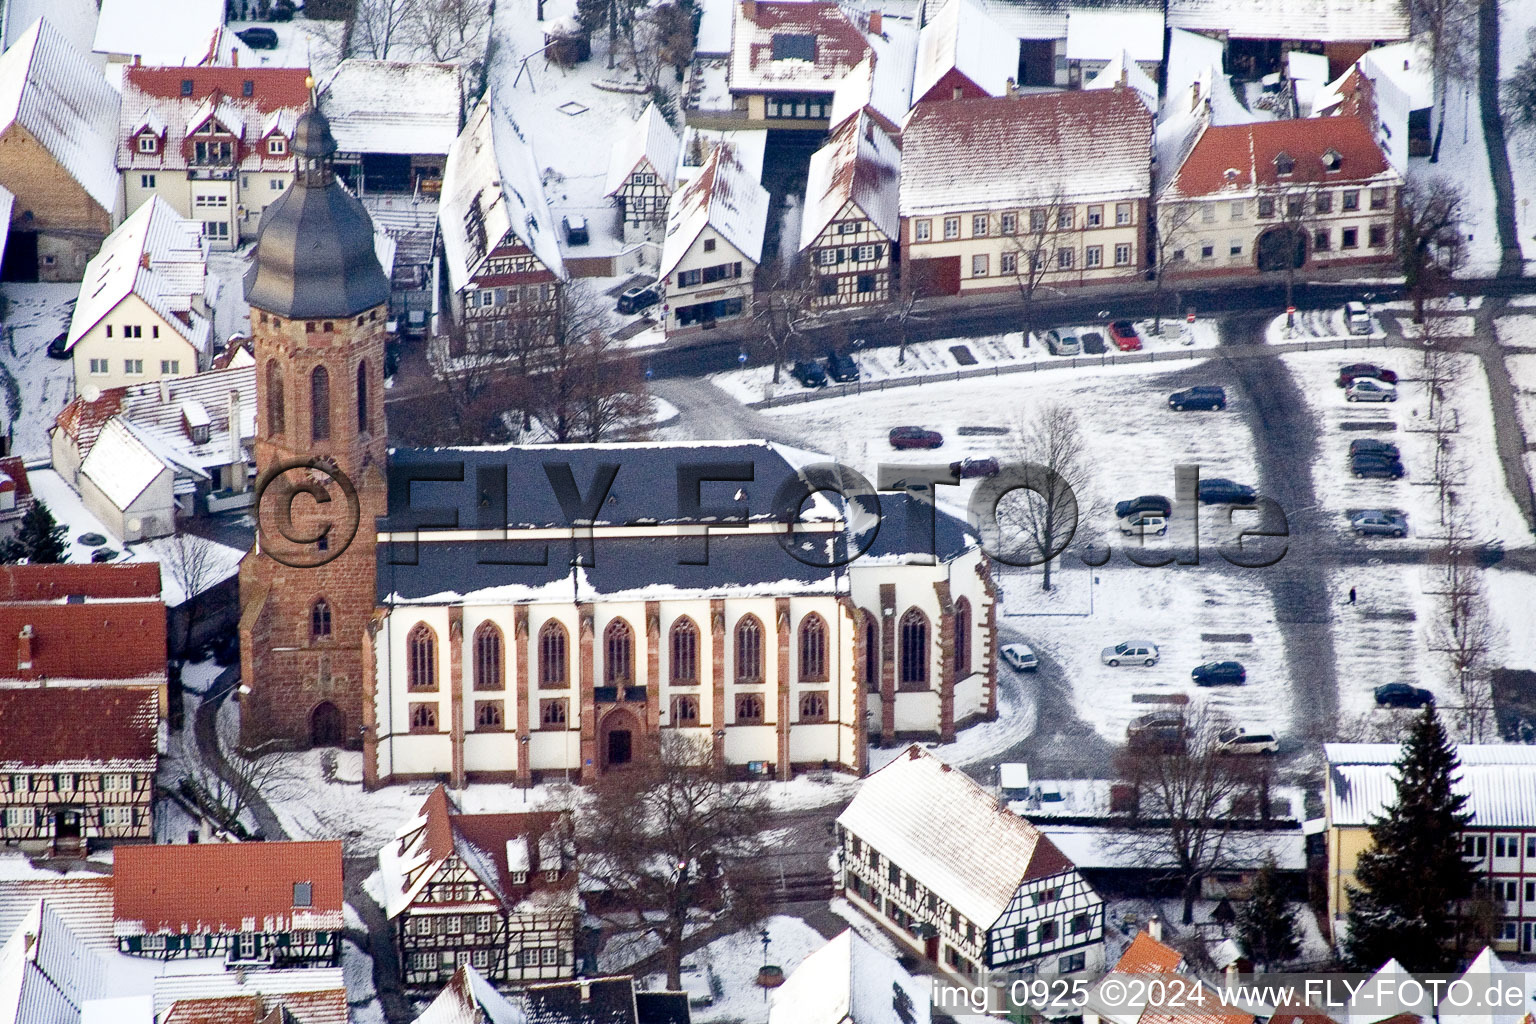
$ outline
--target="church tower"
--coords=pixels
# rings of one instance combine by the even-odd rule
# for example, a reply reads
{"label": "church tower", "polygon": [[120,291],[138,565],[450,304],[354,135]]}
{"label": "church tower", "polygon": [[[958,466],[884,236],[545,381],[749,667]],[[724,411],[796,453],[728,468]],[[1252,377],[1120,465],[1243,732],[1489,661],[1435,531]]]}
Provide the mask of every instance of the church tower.
{"label": "church tower", "polygon": [[265,211],[245,291],[251,310],[258,402],[254,448],[260,487],[257,542],[241,565],[242,746],[250,749],[274,740],[290,746],[359,745],[363,736],[367,633],[375,605],[375,518],[385,512],[386,424],[383,406],[383,371],[389,283],[375,255],[373,225],[361,203],[338,183],[331,168],[336,146],[324,115],[313,109],[298,120],[291,145],[298,164],[293,186]]}

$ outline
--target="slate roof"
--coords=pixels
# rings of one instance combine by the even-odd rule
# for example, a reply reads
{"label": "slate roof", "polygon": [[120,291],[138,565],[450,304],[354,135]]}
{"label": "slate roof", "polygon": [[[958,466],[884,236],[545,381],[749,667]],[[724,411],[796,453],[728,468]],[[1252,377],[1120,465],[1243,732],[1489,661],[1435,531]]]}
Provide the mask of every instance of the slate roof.
{"label": "slate roof", "polygon": [[198,222],[181,217],[166,201],[155,195],[142,205],[106,238],[97,254],[88,262],[69,328],[67,346],[71,348],[131,295],[137,295],[199,354],[207,352],[212,320],[193,308],[193,300],[207,293],[207,245]]}
{"label": "slate roof", "polygon": [[754,266],[761,260],[769,206],[769,194],[738,156],[734,144],[722,141],[713,151],[696,177],[684,188],[674,192],[670,200],[660,271],[664,280],[684,257],[706,226],[711,227]]}
{"label": "slate roof", "polygon": [[156,763],[159,716],[157,691],[151,687],[74,687],[49,685],[41,687],[0,687],[0,719],[6,723],[0,734],[0,770],[38,769],[53,766],[82,766],[68,770],[112,769],[153,772]]}
{"label": "slate roof", "polygon": [[901,152],[895,141],[864,112],[844,123],[811,158],[801,223],[800,250],[809,247],[848,203],[854,204],[887,239],[898,239],[900,229],[898,212]]}
{"label": "slate roof", "polygon": [[[343,920],[342,845],[340,841],[294,842],[261,842],[119,847],[114,862],[115,933],[120,936],[151,934],[223,934],[244,931],[281,932],[341,928]],[[311,882],[311,907],[294,906],[294,884]]]}
{"label": "slate roof", "polygon": [[628,976],[610,977],[529,985],[523,992],[524,1010],[530,1024],[637,1024],[638,1016],[633,979]]}
{"label": "slate roof", "polygon": [[1168,27],[1207,32],[1223,32],[1230,38],[1274,39],[1331,42],[1382,42],[1406,39],[1409,35],[1409,12],[1406,0],[1249,0],[1235,5],[1225,0],[1167,0],[1167,23]]}
{"label": "slate roof", "polygon": [[[212,115],[218,115],[224,127],[238,133],[237,168],[249,172],[291,172],[295,165],[291,149],[278,156],[271,155],[265,142],[275,133],[291,140],[298,116],[309,107],[308,69],[302,68],[240,67],[127,67],[123,71],[123,96],[117,131],[116,164],[122,171],[187,168],[186,137]],[[146,127],[162,139],[158,153],[140,154],[137,138]],[[183,82],[192,82],[190,94],[183,94]],[[250,83],[251,96],[245,96],[246,83]]]}
{"label": "slate roof", "polygon": [[[1469,796],[1464,809],[1472,814],[1471,828],[1536,828],[1536,747],[1510,744],[1459,744],[1456,749],[1461,762],[1455,792]],[[1335,826],[1362,827],[1377,819],[1396,801],[1395,766],[1402,749],[1396,744],[1325,744],[1325,755],[1329,763],[1328,818]]]}
{"label": "slate roof", "polygon": [[[805,958],[771,994],[768,1024],[926,1024],[931,1019],[932,1003],[930,986],[916,980],[891,956],[876,949],[851,929],[847,929]],[[897,1007],[898,993],[902,994],[905,1013]]]}
{"label": "slate roof", "polygon": [[530,250],[556,279],[566,279],[554,220],[550,213],[532,142],[509,111],[494,108],[487,98],[473,111],[449,153],[444,172],[439,219],[450,284],[455,291],[463,289],[479,271],[490,252],[510,234]]}
{"label": "slate roof", "polygon": [[[920,31],[912,96],[920,103],[947,73],[954,69],[990,96],[1004,96],[1008,84],[1018,74],[1019,50],[1017,39],[1004,31],[977,0],[948,0]],[[945,99],[949,96],[937,96],[932,99]]]}
{"label": "slate roof", "polygon": [[[736,4],[729,86],[733,92],[819,91],[828,93],[870,50],[863,31],[867,16],[855,11],[846,11],[832,0],[758,0]],[[787,51],[799,53],[802,47],[785,43],[791,37],[812,37],[811,59],[782,56]]]}
{"label": "slate roof", "polygon": [[225,13],[223,0],[102,0],[93,50],[100,53],[142,58],[144,64],[152,66],[193,66],[214,61],[220,56]]}
{"label": "slate roof", "polygon": [[1031,823],[1000,806],[995,798],[964,774],[914,744],[884,767],[868,776],[837,820],[839,825],[856,835],[972,921],[987,927],[999,919],[1023,882],[1073,871],[1074,865]]}
{"label": "slate roof", "polygon": [[355,59],[344,60],[317,89],[319,106],[329,120],[339,151],[348,153],[447,155],[459,131],[460,71],[455,64]]}
{"label": "slate roof", "polygon": [[656,174],[669,193],[677,185],[676,174],[681,144],[679,135],[667,122],[653,102],[648,104],[636,122],[612,147],[605,196],[612,196],[624,187],[632,173],[645,161]]}
{"label": "slate roof", "polygon": [[1072,202],[1144,198],[1150,191],[1152,117],[1133,90],[1111,90],[1068,91],[918,104],[910,114],[902,136],[902,173],[900,207],[902,216],[920,216],[953,211],[1014,208],[1048,200],[1059,192]]}
{"label": "slate roof", "polygon": [[[1284,185],[1288,180],[1303,184],[1368,182],[1394,174],[1369,125],[1356,117],[1336,116],[1206,127],[1174,175],[1171,185],[1172,194],[1187,197],[1218,195],[1229,191],[1238,194]],[[1277,174],[1275,159],[1283,152],[1296,162],[1293,176],[1283,179]],[[1338,171],[1325,171],[1323,155],[1331,148],[1342,156]]]}
{"label": "slate roof", "polygon": [[37,564],[0,566],[0,603],[45,602],[50,604],[63,602],[66,597],[91,599],[157,599],[161,592],[160,568],[158,563],[126,563],[122,564]]}
{"label": "slate roof", "polygon": [[44,16],[34,23],[0,59],[0,136],[16,124],[27,130],[104,211],[113,212],[117,205],[118,179],[114,158],[120,97],[90,58],[72,45]]}

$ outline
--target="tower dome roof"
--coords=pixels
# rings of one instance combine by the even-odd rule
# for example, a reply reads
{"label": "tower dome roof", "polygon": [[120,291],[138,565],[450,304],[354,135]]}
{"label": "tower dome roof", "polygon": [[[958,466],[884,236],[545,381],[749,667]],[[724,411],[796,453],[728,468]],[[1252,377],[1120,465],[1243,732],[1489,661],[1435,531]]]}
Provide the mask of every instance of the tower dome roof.
{"label": "tower dome roof", "polygon": [[293,149],[298,161],[294,184],[263,213],[252,267],[245,280],[246,299],[253,307],[288,318],[347,317],[387,302],[391,286],[376,257],[373,222],[364,207],[331,173],[331,158],[337,148],[325,116],[313,109],[300,118],[294,132]]}

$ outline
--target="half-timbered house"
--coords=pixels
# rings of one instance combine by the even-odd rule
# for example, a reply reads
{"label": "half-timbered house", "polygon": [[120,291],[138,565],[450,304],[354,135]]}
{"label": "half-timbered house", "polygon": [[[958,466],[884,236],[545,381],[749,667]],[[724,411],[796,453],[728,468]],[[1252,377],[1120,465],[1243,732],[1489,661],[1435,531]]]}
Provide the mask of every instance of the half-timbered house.
{"label": "half-timbered house", "polygon": [[553,343],[566,272],[531,142],[507,110],[494,109],[487,99],[476,108],[449,153],[445,169],[439,219],[450,294],[449,304],[438,324],[438,334],[448,337],[453,354],[469,351],[503,354],[536,350]]}
{"label": "half-timbered house", "polygon": [[654,103],[650,103],[629,131],[615,143],[611,155],[605,193],[620,209],[627,243],[632,232],[648,238],[647,229],[657,229],[666,223],[668,202],[676,187],[681,140]]}
{"label": "half-timbered house", "polygon": [[769,194],[738,156],[734,144],[722,141],[711,153],[697,177],[671,197],[659,276],[664,288],[664,328],[668,334],[690,331],[751,312],[755,273],[761,259],[769,206]]}
{"label": "half-timbered house", "polygon": [[827,144],[811,156],[799,248],[817,278],[815,304],[824,307],[881,303],[890,300],[896,241],[900,233],[899,213],[900,151],[896,143],[865,108],[836,127]]}
{"label": "half-timbered house", "polygon": [[946,971],[964,976],[985,970],[1069,975],[1102,969],[1104,957],[1103,901],[1064,854],[1032,824],[1008,811],[965,774],[915,745],[864,781],[854,799],[837,820],[841,882],[848,900],[886,928],[892,935]]}
{"label": "half-timbered house", "polygon": [[574,972],[577,909],[576,864],[569,816],[554,812],[511,814],[461,814],[452,807],[443,786],[436,787],[422,807],[378,853],[386,906],[407,987],[434,987],[449,978],[465,964],[498,983],[570,978]]}
{"label": "half-timbered house", "polygon": [[121,953],[158,959],[224,956],[230,968],[272,968],[339,965],[341,931],[343,927],[342,842],[318,841],[138,846],[117,849],[114,864],[114,935]]}
{"label": "half-timbered house", "polygon": [[30,688],[0,688],[0,812],[0,843],[53,853],[77,853],[90,844],[151,840],[153,833],[153,792],[159,745],[158,694],[153,687],[142,686],[102,689],[74,686],[50,686]]}

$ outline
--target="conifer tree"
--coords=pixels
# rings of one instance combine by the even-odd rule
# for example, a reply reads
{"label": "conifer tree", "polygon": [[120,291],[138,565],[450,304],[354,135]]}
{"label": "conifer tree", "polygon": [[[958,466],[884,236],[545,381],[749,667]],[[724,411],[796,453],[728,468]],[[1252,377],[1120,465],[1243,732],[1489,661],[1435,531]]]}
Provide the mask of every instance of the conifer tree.
{"label": "conifer tree", "polygon": [[0,562],[12,564],[25,560],[33,564],[54,563],[62,562],[65,556],[67,527],[57,524],[46,505],[40,501],[35,501],[22,519],[16,535],[0,547]]}
{"label": "conifer tree", "polygon": [[1350,906],[1345,956],[1357,970],[1374,971],[1390,958],[1396,958],[1410,973],[1452,970],[1457,958],[1458,913],[1476,892],[1477,870],[1463,859],[1460,835],[1471,815],[1463,810],[1467,797],[1453,792],[1460,763],[1432,705],[1416,720],[1397,763],[1396,802],[1369,828],[1373,847],[1358,858],[1355,875],[1358,885],[1349,887]]}
{"label": "conifer tree", "polygon": [[1270,856],[1253,879],[1247,899],[1239,906],[1237,917],[1238,941],[1245,955],[1262,971],[1276,964],[1294,959],[1301,949],[1293,909],[1287,902],[1281,889],[1274,860]]}

